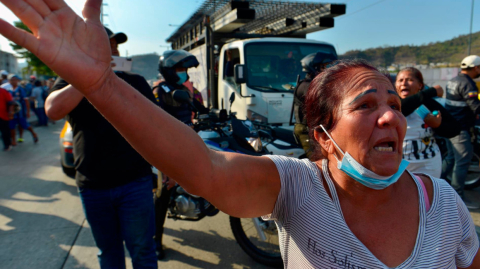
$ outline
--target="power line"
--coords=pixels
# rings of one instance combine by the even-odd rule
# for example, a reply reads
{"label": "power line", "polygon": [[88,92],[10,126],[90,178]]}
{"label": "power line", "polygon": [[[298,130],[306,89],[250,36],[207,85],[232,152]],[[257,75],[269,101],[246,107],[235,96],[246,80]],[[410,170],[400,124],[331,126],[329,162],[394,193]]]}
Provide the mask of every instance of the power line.
{"label": "power line", "polygon": [[[112,29],[117,29],[118,31],[114,18],[112,17],[114,16],[109,16],[109,22],[112,23],[114,28]],[[110,5],[107,5],[109,12],[110,15],[113,13],[111,8]]]}
{"label": "power line", "polygon": [[335,20],[340,20],[345,18],[346,17],[353,15],[362,11],[378,4],[387,0],[381,0],[379,1],[378,1],[358,10],[352,13],[344,15],[337,19]]}

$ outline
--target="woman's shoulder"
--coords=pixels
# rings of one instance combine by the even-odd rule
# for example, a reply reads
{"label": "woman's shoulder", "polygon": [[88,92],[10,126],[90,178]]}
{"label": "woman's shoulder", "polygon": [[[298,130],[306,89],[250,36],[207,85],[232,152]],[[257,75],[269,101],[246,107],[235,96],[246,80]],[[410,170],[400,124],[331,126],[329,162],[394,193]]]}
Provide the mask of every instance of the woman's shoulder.
{"label": "woman's shoulder", "polygon": [[299,167],[297,168],[304,167],[310,169],[317,167],[315,163],[306,158],[305,159],[301,159],[290,157],[279,155],[264,155],[269,158],[278,166],[280,165],[292,167]]}
{"label": "woman's shoulder", "polygon": [[421,178],[424,183],[428,193],[432,207],[431,206],[432,210],[441,207],[444,209],[451,207],[457,207],[460,199],[455,191],[446,180],[439,178],[434,177],[426,174],[417,174]]}
{"label": "woman's shoulder", "polygon": [[316,178],[319,173],[319,169],[316,164],[317,163],[312,162],[308,159],[300,159],[296,158],[277,155],[265,155],[269,158],[274,162],[281,176],[292,176],[292,177],[305,179],[306,178]]}

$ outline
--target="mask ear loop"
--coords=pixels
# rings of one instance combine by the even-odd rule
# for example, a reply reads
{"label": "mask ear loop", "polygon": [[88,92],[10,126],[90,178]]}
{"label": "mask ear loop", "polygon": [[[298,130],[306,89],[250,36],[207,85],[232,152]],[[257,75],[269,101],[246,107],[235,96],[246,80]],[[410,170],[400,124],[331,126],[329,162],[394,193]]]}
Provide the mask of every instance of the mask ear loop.
{"label": "mask ear loop", "polygon": [[[335,141],[326,130],[322,124],[318,125],[320,126],[328,137],[329,137],[336,147],[342,154],[342,155],[346,155],[345,154],[341,149],[336,143]],[[335,153],[334,156],[338,163],[339,162],[340,162]]]}

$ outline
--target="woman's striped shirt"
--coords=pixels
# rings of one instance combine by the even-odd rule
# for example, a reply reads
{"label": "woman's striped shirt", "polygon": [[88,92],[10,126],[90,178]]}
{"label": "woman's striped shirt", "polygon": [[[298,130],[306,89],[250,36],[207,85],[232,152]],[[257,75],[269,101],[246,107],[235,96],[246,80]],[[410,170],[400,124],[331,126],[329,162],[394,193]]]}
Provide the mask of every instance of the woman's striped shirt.
{"label": "woman's striped shirt", "polygon": [[[270,215],[264,216],[264,219],[275,220],[278,228],[280,248],[284,262],[285,268],[337,268],[346,269],[369,268],[389,268],[379,260],[359,241],[346,224],[333,183],[328,174],[328,168],[326,159],[322,164],[322,173],[315,164],[307,160],[301,160],[280,156],[269,156],[275,163],[280,175],[281,183],[281,189],[273,211]],[[430,210],[426,214],[424,199],[419,199],[419,226],[416,243],[412,253],[403,263],[395,268],[446,268],[469,267],[479,247],[479,243],[471,217],[465,205],[456,193],[444,180],[431,178],[433,183],[434,196]],[[332,197],[331,199],[323,185],[322,180],[326,180],[330,190]],[[424,197],[422,188],[414,178],[417,185],[419,197]]]}

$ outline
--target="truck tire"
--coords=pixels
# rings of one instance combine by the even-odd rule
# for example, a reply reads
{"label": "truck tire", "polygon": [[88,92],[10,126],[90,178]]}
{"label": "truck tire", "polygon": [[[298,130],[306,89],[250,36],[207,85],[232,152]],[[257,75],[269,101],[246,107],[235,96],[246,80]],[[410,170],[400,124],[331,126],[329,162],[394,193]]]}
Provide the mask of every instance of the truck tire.
{"label": "truck tire", "polygon": [[[232,231],[237,242],[244,251],[253,259],[261,264],[271,267],[276,268],[283,268],[283,262],[278,246],[278,235],[273,239],[277,241],[273,243],[274,244],[270,243],[261,242],[253,236],[256,232],[255,228],[251,226],[250,228],[246,227],[245,222],[252,222],[251,219],[243,219],[232,217],[230,215],[230,223]],[[276,225],[274,230],[265,231],[271,236],[273,232],[276,233]],[[248,236],[247,237],[246,230],[254,230],[252,235]],[[270,248],[266,249],[259,244],[269,245]],[[265,221],[258,218],[263,222]],[[251,231],[247,233],[251,234]],[[242,226],[242,222],[244,223]]]}

